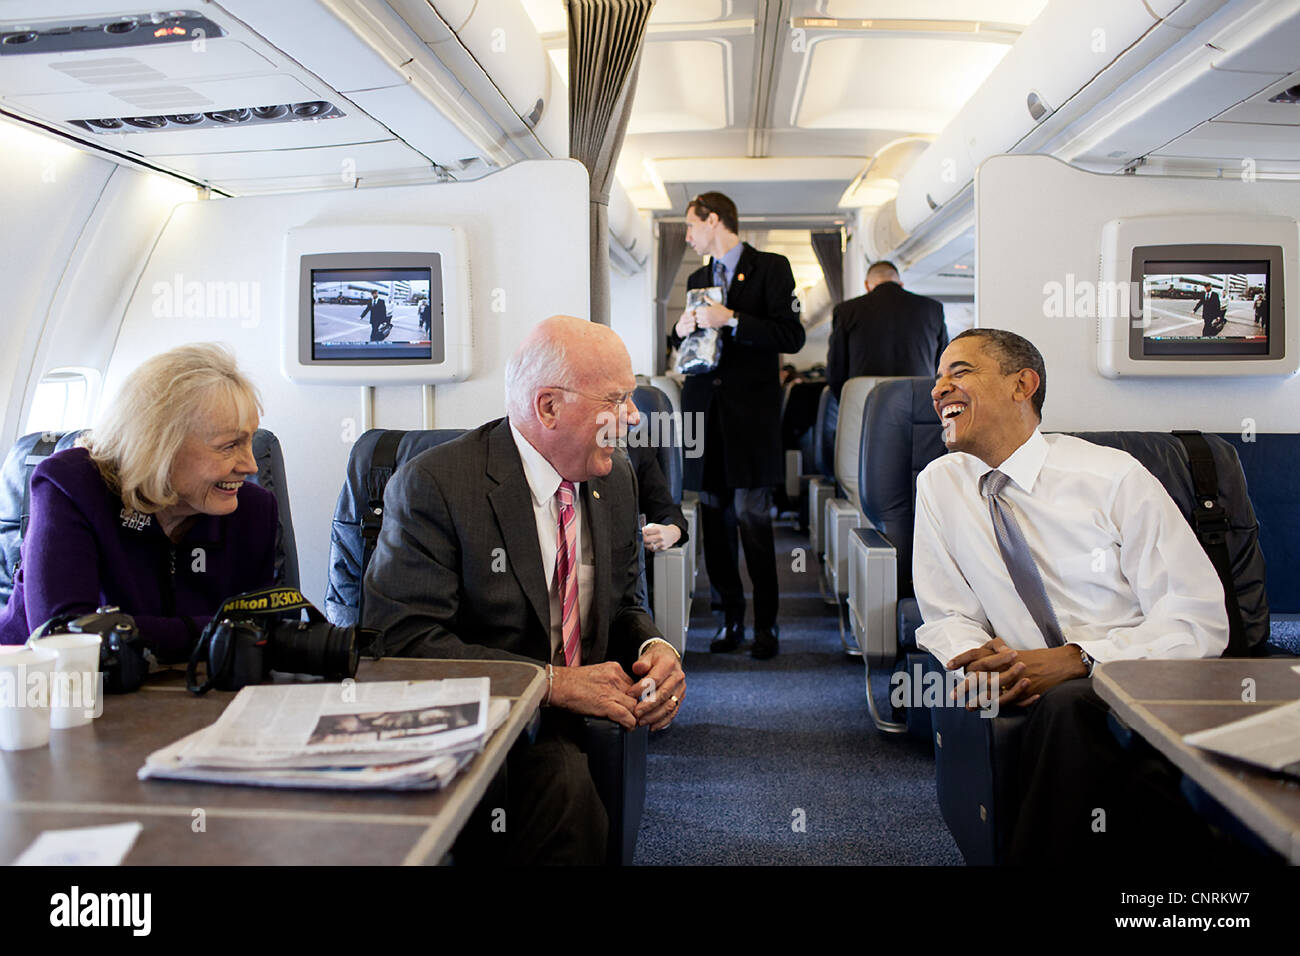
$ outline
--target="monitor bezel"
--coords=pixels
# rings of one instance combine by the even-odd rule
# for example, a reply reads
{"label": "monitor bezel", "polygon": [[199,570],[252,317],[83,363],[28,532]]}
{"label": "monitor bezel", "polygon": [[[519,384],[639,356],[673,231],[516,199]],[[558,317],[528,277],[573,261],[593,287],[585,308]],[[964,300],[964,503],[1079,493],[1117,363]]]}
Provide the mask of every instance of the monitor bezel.
{"label": "monitor bezel", "polygon": [[[1276,361],[1284,358],[1286,337],[1283,285],[1283,248],[1275,245],[1219,244],[1164,244],[1133,246],[1131,256],[1131,280],[1138,293],[1143,311],[1140,320],[1130,323],[1128,356],[1131,360],[1143,362],[1167,362]],[[1256,352],[1236,352],[1213,349],[1214,342],[1208,342],[1206,351],[1187,351],[1175,353],[1148,353],[1144,347],[1146,326],[1145,299],[1142,293],[1149,262],[1212,263],[1226,265],[1234,263],[1268,263],[1268,281],[1269,328],[1267,350]]]}
{"label": "monitor bezel", "polygon": [[[376,251],[372,252],[335,252],[304,254],[299,257],[298,365],[307,367],[341,369],[370,369],[412,367],[436,368],[447,364],[447,342],[445,279],[443,273],[445,259],[442,252]],[[312,280],[312,271],[378,269],[428,269],[430,277],[429,302],[439,302],[437,313],[431,315],[430,356],[417,358],[379,357],[353,358],[315,358],[313,354],[314,338]]]}

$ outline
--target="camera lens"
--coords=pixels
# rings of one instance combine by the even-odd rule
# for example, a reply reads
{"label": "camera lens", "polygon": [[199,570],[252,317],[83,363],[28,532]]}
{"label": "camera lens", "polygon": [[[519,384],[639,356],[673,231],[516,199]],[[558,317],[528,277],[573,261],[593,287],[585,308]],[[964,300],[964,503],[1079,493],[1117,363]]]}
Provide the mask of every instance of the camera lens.
{"label": "camera lens", "polygon": [[193,125],[201,123],[203,119],[203,114],[175,114],[165,117],[172,122],[181,125]]}
{"label": "camera lens", "polygon": [[6,45],[17,45],[26,44],[34,41],[39,37],[36,32],[29,31],[6,34],[0,42]]}
{"label": "camera lens", "polygon": [[120,129],[123,125],[122,120],[115,118],[104,118],[100,119],[93,119],[85,121],[88,125],[99,129],[110,130]]}
{"label": "camera lens", "polygon": [[158,129],[166,126],[167,122],[166,118],[162,116],[147,116],[145,117],[135,117],[123,118],[126,123],[134,127],[144,129]]}
{"label": "camera lens", "polygon": [[310,101],[294,104],[292,108],[294,115],[305,117],[317,116],[327,112],[332,108],[330,103],[322,101]]}
{"label": "camera lens", "polygon": [[273,119],[285,116],[290,111],[286,105],[258,106],[252,110],[253,115],[261,119]]}
{"label": "camera lens", "polygon": [[138,24],[134,21],[128,20],[123,20],[110,23],[103,26],[106,33],[118,35],[128,33],[136,29]]}
{"label": "camera lens", "polygon": [[354,627],[335,627],[325,622],[290,622],[277,622],[269,632],[268,653],[270,669],[284,673],[318,675],[329,681],[336,681],[355,676],[360,654]]}

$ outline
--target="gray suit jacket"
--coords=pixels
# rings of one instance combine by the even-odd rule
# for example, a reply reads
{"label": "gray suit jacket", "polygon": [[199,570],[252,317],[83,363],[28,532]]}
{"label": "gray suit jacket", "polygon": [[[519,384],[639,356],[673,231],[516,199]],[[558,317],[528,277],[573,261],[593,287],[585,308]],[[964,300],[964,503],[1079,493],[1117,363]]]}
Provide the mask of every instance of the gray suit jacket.
{"label": "gray suit jacket", "polygon": [[[510,659],[544,662],[550,660],[549,603],[529,486],[507,420],[499,419],[412,458],[389,480],[384,495],[385,521],[365,577],[365,626],[383,630],[392,653],[403,656]],[[636,480],[625,456],[615,455],[611,475],[582,482],[581,491],[592,543],[595,578],[589,621],[582,635],[582,663],[616,660],[629,670],[642,641],[660,636],[639,598]]]}

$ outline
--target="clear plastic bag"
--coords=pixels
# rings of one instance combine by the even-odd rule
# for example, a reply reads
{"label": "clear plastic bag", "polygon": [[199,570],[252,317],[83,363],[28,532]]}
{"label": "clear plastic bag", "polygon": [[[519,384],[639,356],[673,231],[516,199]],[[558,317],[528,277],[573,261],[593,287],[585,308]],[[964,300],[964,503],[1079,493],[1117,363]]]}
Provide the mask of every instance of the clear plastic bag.
{"label": "clear plastic bag", "polygon": [[[718,366],[724,339],[719,329],[698,329],[686,336],[679,348],[676,366],[676,371],[687,376],[713,372]],[[721,304],[723,300],[723,289],[717,286],[687,290],[687,310],[706,307],[710,304]]]}
{"label": "clear plastic bag", "polygon": [[701,374],[714,371],[718,366],[722,345],[722,338],[717,329],[704,329],[693,332],[685,338],[679,348],[676,369],[680,373],[687,375]]}

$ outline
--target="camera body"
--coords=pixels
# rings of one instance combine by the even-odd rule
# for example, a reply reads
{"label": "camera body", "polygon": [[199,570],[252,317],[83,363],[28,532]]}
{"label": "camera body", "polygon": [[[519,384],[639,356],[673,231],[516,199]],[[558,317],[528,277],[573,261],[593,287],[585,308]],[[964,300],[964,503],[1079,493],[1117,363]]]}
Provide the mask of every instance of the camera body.
{"label": "camera body", "polygon": [[101,637],[100,668],[106,692],[115,694],[135,691],[141,686],[149,671],[141,639],[133,617],[120,611],[117,606],[101,606],[92,614],[69,613],[58,615],[46,622],[33,633],[32,640],[60,632],[96,634]]}
{"label": "camera body", "polygon": [[[293,589],[270,589],[265,592],[255,592],[230,599],[205,628],[192,655],[186,678],[190,691],[200,694],[211,688],[233,692],[247,685],[267,682],[272,671],[319,676],[330,682],[354,677],[360,660],[356,627],[334,627]],[[308,609],[309,620],[284,620],[278,615],[295,607]],[[206,664],[207,677],[201,686],[196,679],[196,664],[201,660]]]}

